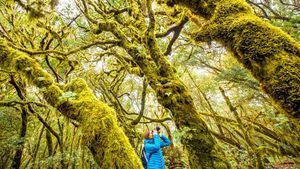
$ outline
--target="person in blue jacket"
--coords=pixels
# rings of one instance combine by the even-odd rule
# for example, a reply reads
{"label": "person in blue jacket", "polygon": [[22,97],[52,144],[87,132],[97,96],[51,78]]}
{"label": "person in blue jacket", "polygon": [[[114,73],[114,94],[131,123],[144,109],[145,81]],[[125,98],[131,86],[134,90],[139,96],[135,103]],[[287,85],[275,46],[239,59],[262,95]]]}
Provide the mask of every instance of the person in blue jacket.
{"label": "person in blue jacket", "polygon": [[144,146],[146,154],[148,161],[147,165],[147,169],[164,169],[165,167],[165,163],[162,150],[161,148],[165,147],[170,145],[171,142],[170,141],[167,137],[161,134],[160,136],[159,133],[159,127],[156,127],[156,129],[149,131],[146,132],[144,142]]}

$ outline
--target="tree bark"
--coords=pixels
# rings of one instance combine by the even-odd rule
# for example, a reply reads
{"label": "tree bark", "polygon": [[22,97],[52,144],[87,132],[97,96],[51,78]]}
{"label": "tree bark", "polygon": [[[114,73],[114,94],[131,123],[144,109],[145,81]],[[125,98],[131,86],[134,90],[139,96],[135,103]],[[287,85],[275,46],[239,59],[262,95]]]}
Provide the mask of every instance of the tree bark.
{"label": "tree bark", "polygon": [[273,101],[279,105],[283,111],[296,118],[300,118],[300,56],[300,45],[287,34],[278,28],[275,27],[255,15],[251,7],[243,0],[168,0],[167,4],[172,5],[177,4],[187,7],[196,15],[204,18],[208,20],[206,24],[202,26],[201,30],[195,34],[195,40],[208,42],[215,41],[222,43],[228,50],[232,52],[239,62],[243,64],[261,84],[263,90],[273,98]]}

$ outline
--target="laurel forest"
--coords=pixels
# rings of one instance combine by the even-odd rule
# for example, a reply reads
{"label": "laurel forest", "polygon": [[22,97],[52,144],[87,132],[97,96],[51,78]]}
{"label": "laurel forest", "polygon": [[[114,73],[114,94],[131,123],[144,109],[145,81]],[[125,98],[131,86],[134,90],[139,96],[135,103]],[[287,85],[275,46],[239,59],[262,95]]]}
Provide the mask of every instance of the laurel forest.
{"label": "laurel forest", "polygon": [[266,169],[300,169],[300,1],[294,0],[48,0],[0,0],[0,168],[27,169],[45,168],[50,169],[142,169],[141,155],[145,131],[160,127],[162,133],[171,140],[171,145],[163,149],[165,169],[245,169],[249,168]]}

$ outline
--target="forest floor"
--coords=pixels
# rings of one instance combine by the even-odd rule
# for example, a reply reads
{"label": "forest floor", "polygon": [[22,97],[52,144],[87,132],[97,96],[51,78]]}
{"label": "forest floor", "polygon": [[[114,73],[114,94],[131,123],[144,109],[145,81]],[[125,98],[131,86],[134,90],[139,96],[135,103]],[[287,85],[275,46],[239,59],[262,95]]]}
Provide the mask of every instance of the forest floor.
{"label": "forest floor", "polygon": [[276,163],[278,164],[273,164],[274,169],[297,169],[294,164],[295,163]]}

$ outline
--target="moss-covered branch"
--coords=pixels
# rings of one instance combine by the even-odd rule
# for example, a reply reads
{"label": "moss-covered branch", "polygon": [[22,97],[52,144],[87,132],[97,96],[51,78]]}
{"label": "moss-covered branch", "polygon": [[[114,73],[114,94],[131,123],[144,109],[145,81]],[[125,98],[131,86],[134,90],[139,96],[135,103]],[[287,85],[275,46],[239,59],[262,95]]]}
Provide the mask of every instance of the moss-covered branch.
{"label": "moss-covered branch", "polygon": [[133,125],[137,125],[140,121],[143,116],[145,108],[146,101],[146,97],[148,84],[146,80],[144,80],[143,83],[142,97],[141,102],[141,108],[139,114],[137,118],[130,123]]}
{"label": "moss-covered branch", "polygon": [[172,50],[172,47],[176,40],[178,39],[181,32],[184,26],[188,21],[189,20],[187,16],[185,14],[178,23],[174,26],[173,26],[170,28],[165,32],[161,33],[157,33],[156,35],[157,39],[159,37],[163,37],[168,36],[171,32],[175,32],[173,34],[173,36],[170,41],[165,52],[164,51],[164,55],[170,55]]}
{"label": "moss-covered branch", "polygon": [[37,9],[33,7],[30,5],[25,4],[22,0],[15,0],[18,4],[28,12],[29,12],[30,16],[36,18],[44,17],[45,15],[44,11],[41,10],[43,4],[38,2],[39,3],[31,3],[33,4],[37,4]]}
{"label": "moss-covered branch", "polygon": [[[88,146],[100,168],[142,168],[140,161],[130,144],[122,129],[118,126],[114,110],[104,103],[97,100],[83,79],[76,79],[67,85],[62,89],[55,83],[49,73],[43,70],[41,66],[35,60],[24,54],[13,50],[12,48],[8,47],[5,41],[1,39],[0,42],[0,67],[8,69],[15,70],[26,78],[28,82],[38,87],[43,94],[46,101],[51,105],[57,108],[61,113],[70,118],[79,121],[81,124],[83,132],[83,143]],[[72,93],[74,97],[69,98],[64,95],[68,92]]]}
{"label": "moss-covered branch", "polygon": [[88,44],[81,46],[66,52],[61,51],[57,50],[45,50],[37,51],[24,48],[19,47],[11,44],[10,46],[15,49],[19,50],[25,53],[32,55],[50,54],[62,55],[60,56],[54,56],[56,58],[61,59],[65,59],[61,56],[66,56],[82,51],[94,46],[100,45],[113,44],[117,44],[120,42],[117,40],[106,40],[102,41],[98,41],[92,42]]}
{"label": "moss-covered branch", "polygon": [[169,5],[179,4],[187,7],[197,15],[209,20],[195,36],[195,40],[200,41],[217,41],[221,43],[225,46],[232,52],[239,62],[252,72],[253,76],[260,82],[264,91],[271,96],[276,103],[282,108],[282,110],[295,117],[300,119],[300,56],[300,45],[287,34],[278,28],[274,27],[269,23],[256,16],[249,5],[243,0],[173,0],[168,2]]}

